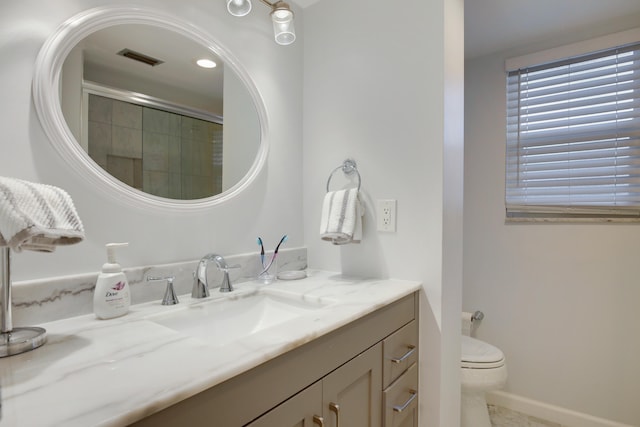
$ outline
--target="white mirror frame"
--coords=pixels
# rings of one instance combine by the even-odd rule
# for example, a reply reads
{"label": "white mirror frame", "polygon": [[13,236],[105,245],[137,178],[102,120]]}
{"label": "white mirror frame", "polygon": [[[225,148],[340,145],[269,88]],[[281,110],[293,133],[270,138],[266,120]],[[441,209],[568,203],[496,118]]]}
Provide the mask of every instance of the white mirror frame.
{"label": "white mirror frame", "polygon": [[[104,6],[82,12],[65,21],[46,41],[40,51],[36,61],[33,83],[33,95],[36,111],[46,135],[69,166],[96,187],[118,200],[125,200],[131,205],[146,209],[151,208],[174,212],[197,212],[219,204],[235,196],[243,190],[254,180],[266,161],[268,150],[268,131],[267,116],[263,101],[254,83],[235,57],[210,35],[192,24],[154,9],[138,6]],[[239,77],[251,95],[257,112],[260,124],[260,146],[253,164],[242,180],[229,189],[220,194],[208,198],[192,200],[177,200],[164,198],[148,194],[127,185],[112,176],[90,158],[73,136],[63,115],[59,99],[59,86],[62,67],[66,58],[75,45],[92,33],[107,27],[121,24],[140,24],[153,25],[174,31],[204,46],[220,57]]]}

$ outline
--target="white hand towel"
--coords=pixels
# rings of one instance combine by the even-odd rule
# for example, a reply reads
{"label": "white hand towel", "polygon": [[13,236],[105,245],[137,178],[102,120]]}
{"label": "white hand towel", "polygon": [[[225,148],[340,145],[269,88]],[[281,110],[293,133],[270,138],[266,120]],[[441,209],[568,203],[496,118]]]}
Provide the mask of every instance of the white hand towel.
{"label": "white hand towel", "polygon": [[325,196],[323,203],[320,231],[320,236],[322,240],[329,241],[337,245],[352,243],[359,243],[362,235],[362,224],[361,219],[363,212],[359,199],[358,188],[340,190],[332,192],[328,192]]}
{"label": "white hand towel", "polygon": [[0,246],[8,246],[16,252],[27,250],[53,252],[57,245],[68,245],[82,241],[84,237],[84,229],[69,195],[62,189],[49,185],[33,183],[13,178],[0,177]]}

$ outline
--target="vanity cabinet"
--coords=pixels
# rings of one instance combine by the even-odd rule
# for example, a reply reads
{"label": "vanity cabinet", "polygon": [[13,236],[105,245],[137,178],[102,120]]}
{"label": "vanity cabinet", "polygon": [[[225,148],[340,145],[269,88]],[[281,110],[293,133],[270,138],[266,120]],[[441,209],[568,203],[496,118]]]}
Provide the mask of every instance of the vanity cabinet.
{"label": "vanity cabinet", "polygon": [[384,427],[418,427],[418,404],[417,400],[418,384],[418,372],[417,365],[415,362],[401,377],[383,392],[384,422]]}
{"label": "vanity cabinet", "polygon": [[381,366],[382,344],[377,344],[314,384],[251,423],[246,427],[289,427],[308,426],[312,423],[326,427],[381,427],[381,391],[382,377]]}
{"label": "vanity cabinet", "polygon": [[248,425],[250,427],[269,427],[273,426],[286,427],[306,427],[314,425],[324,426],[324,420],[320,414],[322,414],[322,382],[317,382],[312,385],[278,406]]}
{"label": "vanity cabinet", "polygon": [[325,427],[351,426],[356,427],[381,427],[382,383],[382,344],[379,343],[328,375],[323,381],[323,414],[325,418]]}
{"label": "vanity cabinet", "polygon": [[383,423],[384,427],[418,427],[418,364],[418,331],[417,320],[414,320],[383,340],[383,349],[384,353],[383,364]]}
{"label": "vanity cabinet", "polygon": [[321,426],[326,427],[417,427],[417,385],[418,295],[414,293],[324,335],[298,346],[287,352],[209,389],[140,420],[133,425],[137,427],[167,427],[176,425],[230,427],[240,426],[257,427]]}

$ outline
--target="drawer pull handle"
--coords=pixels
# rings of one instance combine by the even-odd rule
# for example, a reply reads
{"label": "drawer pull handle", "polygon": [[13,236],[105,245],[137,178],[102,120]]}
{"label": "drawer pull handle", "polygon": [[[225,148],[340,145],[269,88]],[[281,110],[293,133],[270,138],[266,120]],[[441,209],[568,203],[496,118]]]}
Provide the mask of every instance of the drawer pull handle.
{"label": "drawer pull handle", "polygon": [[412,345],[408,345],[409,351],[406,352],[402,357],[398,358],[392,358],[391,361],[392,362],[396,364],[399,364],[403,362],[412,355],[415,351],[416,347]]}
{"label": "drawer pull handle", "polygon": [[417,391],[415,390],[410,390],[411,396],[403,405],[398,405],[393,407],[393,411],[396,412],[400,413],[407,409],[407,408],[413,401],[417,396]]}
{"label": "drawer pull handle", "polygon": [[324,427],[324,421],[322,417],[317,415],[314,415],[313,418],[313,422],[321,427]]}
{"label": "drawer pull handle", "polygon": [[340,407],[338,404],[331,402],[330,401],[329,406],[330,410],[336,414],[336,427],[339,427],[340,425]]}

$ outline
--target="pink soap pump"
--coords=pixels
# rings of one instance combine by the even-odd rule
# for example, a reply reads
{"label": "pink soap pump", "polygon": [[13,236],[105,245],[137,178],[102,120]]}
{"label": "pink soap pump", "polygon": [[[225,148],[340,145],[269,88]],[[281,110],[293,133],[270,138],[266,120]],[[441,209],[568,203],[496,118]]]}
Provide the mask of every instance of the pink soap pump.
{"label": "pink soap pump", "polygon": [[106,243],[107,253],[107,263],[103,264],[101,273],[99,274],[94,292],[93,307],[96,317],[103,319],[108,319],[118,317],[125,314],[129,311],[130,303],[130,292],[127,279],[120,265],[116,262],[115,253],[115,248],[128,246],[128,243]]}

